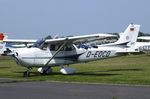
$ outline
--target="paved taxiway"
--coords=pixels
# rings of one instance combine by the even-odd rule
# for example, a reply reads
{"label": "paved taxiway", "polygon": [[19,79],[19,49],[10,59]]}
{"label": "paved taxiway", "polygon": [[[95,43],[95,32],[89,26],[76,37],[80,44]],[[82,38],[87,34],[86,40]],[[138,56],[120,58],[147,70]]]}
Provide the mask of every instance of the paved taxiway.
{"label": "paved taxiway", "polygon": [[86,84],[68,83],[49,82],[22,82],[20,83],[0,83],[0,99],[150,99],[150,87],[146,86],[135,86],[117,85],[113,85],[95,84]]}

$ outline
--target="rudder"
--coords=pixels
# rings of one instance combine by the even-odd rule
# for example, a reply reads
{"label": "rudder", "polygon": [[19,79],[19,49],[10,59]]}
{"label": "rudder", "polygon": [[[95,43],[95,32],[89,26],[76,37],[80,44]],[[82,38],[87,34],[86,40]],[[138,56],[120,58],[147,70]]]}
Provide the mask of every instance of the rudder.
{"label": "rudder", "polygon": [[131,46],[132,44],[136,42],[138,34],[140,29],[140,25],[132,24],[130,24],[127,28],[120,36],[120,37],[117,42],[114,42],[118,44],[127,43],[127,46]]}

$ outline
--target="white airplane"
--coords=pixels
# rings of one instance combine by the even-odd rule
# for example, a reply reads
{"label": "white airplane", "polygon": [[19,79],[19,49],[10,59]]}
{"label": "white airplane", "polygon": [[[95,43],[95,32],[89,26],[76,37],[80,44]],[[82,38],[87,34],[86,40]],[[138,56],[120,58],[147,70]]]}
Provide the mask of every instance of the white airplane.
{"label": "white airplane", "polygon": [[139,37],[138,38],[138,39],[145,40],[146,40],[150,41],[150,36],[141,36]]}
{"label": "white airplane", "polygon": [[138,48],[140,52],[149,53],[150,53],[150,44],[149,40],[150,42],[150,37],[148,36],[142,36],[137,38],[140,40],[146,40],[148,42],[136,42],[136,48]]}
{"label": "white airplane", "polygon": [[63,69],[60,69],[60,72],[64,74],[72,74],[76,71],[75,70],[74,68],[65,68],[64,65],[75,64],[75,63],[86,62],[90,61],[95,60],[113,57],[121,55],[121,53],[136,52],[134,42],[133,42],[136,37],[137,39],[137,35],[139,31],[140,26],[131,24],[126,30],[122,36],[120,37],[118,41],[114,43],[96,47],[89,47],[85,45],[74,45],[77,43],[82,41],[82,42],[86,40],[96,38],[100,36],[98,34],[94,35],[89,35],[79,36],[69,37],[54,39],[44,39],[40,44],[36,44],[39,45],[34,47],[28,48],[19,48],[13,52],[12,56],[15,58],[16,62],[25,67],[27,67],[27,69],[24,73],[24,77],[29,77],[30,75],[30,71],[32,67],[37,67],[39,72],[47,74],[52,72],[52,71],[51,67],[55,66],[59,66]]}

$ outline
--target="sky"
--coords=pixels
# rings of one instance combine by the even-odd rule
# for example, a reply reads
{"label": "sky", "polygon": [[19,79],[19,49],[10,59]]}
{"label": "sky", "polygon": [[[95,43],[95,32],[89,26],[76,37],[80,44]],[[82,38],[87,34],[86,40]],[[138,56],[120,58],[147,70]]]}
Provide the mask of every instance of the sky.
{"label": "sky", "polygon": [[86,35],[96,33],[105,33],[110,32],[108,33],[119,32],[123,32],[130,23],[140,24],[142,26],[141,27],[140,31],[148,33],[150,33],[150,0],[0,0],[0,32],[2,32],[6,33],[9,37],[10,38],[21,39],[37,39],[42,38],[48,35],[56,36],[57,35],[61,36],[74,35]]}

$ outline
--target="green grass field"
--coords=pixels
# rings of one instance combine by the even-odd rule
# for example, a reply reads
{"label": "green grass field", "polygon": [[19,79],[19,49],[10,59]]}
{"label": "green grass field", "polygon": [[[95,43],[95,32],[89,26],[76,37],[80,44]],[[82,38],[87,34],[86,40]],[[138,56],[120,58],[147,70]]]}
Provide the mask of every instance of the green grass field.
{"label": "green grass field", "polygon": [[54,67],[53,70],[54,73],[49,75],[41,75],[38,73],[36,68],[33,69],[31,75],[31,77],[27,78],[23,78],[22,76],[25,69],[25,68],[18,65],[10,58],[4,57],[0,57],[0,78],[10,78],[14,80],[12,81],[60,81],[75,82],[79,82],[98,83],[104,83],[123,84],[135,84],[146,85],[150,85],[150,56],[148,55],[143,55],[145,54],[141,55],[134,55],[124,56],[113,58],[101,60],[85,63],[70,65],[70,67],[72,67],[76,68],[77,72],[73,75],[64,75],[59,72],[60,68],[61,67]]}

